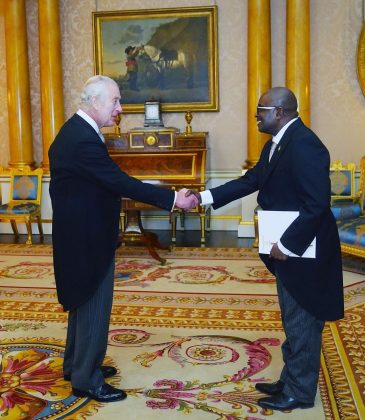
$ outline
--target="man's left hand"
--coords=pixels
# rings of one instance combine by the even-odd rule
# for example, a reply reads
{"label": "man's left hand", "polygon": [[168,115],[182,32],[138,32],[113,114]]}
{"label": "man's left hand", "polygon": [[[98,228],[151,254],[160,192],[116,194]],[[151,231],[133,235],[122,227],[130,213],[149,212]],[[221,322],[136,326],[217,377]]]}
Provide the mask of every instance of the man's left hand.
{"label": "man's left hand", "polygon": [[279,248],[276,242],[272,247],[270,253],[270,257],[276,259],[284,261],[288,259],[288,255],[284,254]]}

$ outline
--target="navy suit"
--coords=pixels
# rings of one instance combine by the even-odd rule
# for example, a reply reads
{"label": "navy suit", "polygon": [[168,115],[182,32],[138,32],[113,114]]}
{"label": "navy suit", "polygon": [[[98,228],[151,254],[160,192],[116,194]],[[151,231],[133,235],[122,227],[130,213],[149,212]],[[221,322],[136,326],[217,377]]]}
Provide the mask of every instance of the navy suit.
{"label": "navy suit", "polygon": [[[72,385],[80,389],[87,389],[91,386],[100,386],[103,379],[99,371],[95,377],[95,369],[101,365],[106,349],[107,331],[112,301],[112,292],[115,250],[117,245],[121,200],[122,196],[148,203],[170,211],[174,202],[175,193],[171,190],[156,187],[133,178],[122,172],[109,156],[107,149],[92,126],[75,113],[63,126],[50,147],[49,156],[51,177],[50,192],[53,210],[53,251],[55,276],[58,298],[65,310],[70,310],[69,325],[66,353],[68,361],[67,374],[72,374]],[[81,366],[73,358],[74,348],[84,329],[90,322],[94,323],[94,330],[89,332],[89,337],[84,337],[80,349],[81,358],[93,351],[89,339],[95,339],[95,350],[99,355],[95,363],[95,355],[90,357],[89,367]],[[100,335],[97,326],[101,318],[102,325]],[[93,318],[86,318],[91,310]]]}
{"label": "navy suit", "polygon": [[[280,239],[283,246],[295,254],[302,255],[313,239],[317,238],[316,259],[289,257],[285,262],[270,258],[266,255],[260,255],[269,270],[275,275],[280,286],[279,294],[282,316],[289,311],[282,307],[290,300],[316,321],[335,320],[343,317],[344,309],[341,254],[338,232],[335,220],[330,209],[330,184],[329,173],[330,157],[326,148],[316,135],[298,119],[288,127],[269,163],[270,141],[265,144],[258,163],[243,176],[211,190],[214,201],[213,207],[217,208],[259,190],[258,202],[263,210],[299,211],[299,216],[288,228]],[[317,365],[319,369],[319,358],[318,343],[316,343],[308,356],[318,358]],[[306,396],[294,395],[302,401],[310,400],[313,396],[313,379],[312,390]],[[297,325],[298,333],[303,326],[298,321]],[[286,342],[283,351],[285,361],[287,343]],[[307,327],[321,330],[318,326]],[[283,318],[283,324],[288,324],[287,320]],[[290,325],[291,330],[297,327]],[[307,384],[300,384],[305,388]]]}

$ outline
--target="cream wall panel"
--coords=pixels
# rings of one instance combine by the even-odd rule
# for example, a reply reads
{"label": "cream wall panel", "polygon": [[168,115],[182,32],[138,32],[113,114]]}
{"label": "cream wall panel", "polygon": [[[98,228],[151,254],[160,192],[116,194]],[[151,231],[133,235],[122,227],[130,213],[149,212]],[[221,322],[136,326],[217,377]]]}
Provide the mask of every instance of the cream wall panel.
{"label": "cream wall panel", "polygon": [[271,41],[272,45],[271,49],[272,59],[272,86],[285,86],[285,76],[286,34],[286,0],[271,0]]}
{"label": "cream wall panel", "polygon": [[362,0],[334,0],[318,1],[311,0],[311,7],[311,40],[312,44],[311,65],[312,107],[312,126],[329,149],[333,160],[338,159],[359,164],[360,157],[365,154],[365,100],[357,80],[356,67],[356,52],[358,39],[362,26]]}
{"label": "cream wall panel", "polygon": [[28,50],[29,72],[31,96],[31,109],[32,125],[34,161],[38,164],[42,162],[43,156],[42,152],[41,121],[41,108],[40,91],[39,76],[40,72],[39,59],[39,48],[38,25],[38,0],[26,0],[26,9],[27,29],[28,43],[29,47]]}

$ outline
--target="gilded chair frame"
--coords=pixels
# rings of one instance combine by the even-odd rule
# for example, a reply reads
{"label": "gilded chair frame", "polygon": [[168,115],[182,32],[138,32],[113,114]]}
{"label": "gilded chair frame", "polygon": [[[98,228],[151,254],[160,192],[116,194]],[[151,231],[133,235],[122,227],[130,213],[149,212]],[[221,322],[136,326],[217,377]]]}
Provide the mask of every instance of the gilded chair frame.
{"label": "gilded chair frame", "polygon": [[[8,205],[18,205],[30,203],[38,205],[38,209],[28,213],[14,214],[16,213],[3,214],[5,213],[0,214],[0,222],[4,222],[9,221],[13,231],[16,236],[19,236],[17,225],[18,222],[25,223],[27,231],[27,237],[26,244],[32,244],[32,228],[31,226],[32,222],[37,222],[40,236],[43,237],[43,231],[41,217],[41,203],[42,183],[43,169],[39,168],[34,170],[28,167],[22,168],[11,168],[7,170],[3,170],[2,173],[10,175],[10,183],[9,198]],[[35,199],[13,199],[14,187],[16,176],[37,176],[37,194]]]}
{"label": "gilded chair frame", "polygon": [[[360,174],[358,190],[356,195],[354,201],[359,203],[361,207],[362,211],[360,217],[364,217],[365,213],[365,156],[362,156],[360,163]],[[365,258],[365,248],[361,246],[355,245],[346,244],[341,241],[341,252],[345,253],[360,257]]]}
{"label": "gilded chair frame", "polygon": [[363,212],[365,212],[365,157],[364,155],[361,159],[360,164],[360,171],[359,186],[356,199],[358,200],[362,208]]}

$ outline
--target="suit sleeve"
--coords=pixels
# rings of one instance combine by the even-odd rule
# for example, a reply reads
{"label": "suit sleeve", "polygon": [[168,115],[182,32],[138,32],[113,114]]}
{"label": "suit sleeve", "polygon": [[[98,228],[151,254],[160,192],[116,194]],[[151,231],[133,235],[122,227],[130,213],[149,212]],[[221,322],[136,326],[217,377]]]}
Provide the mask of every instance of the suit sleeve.
{"label": "suit sleeve", "polygon": [[292,175],[295,182],[296,192],[300,200],[299,215],[283,234],[280,240],[284,247],[301,256],[314,239],[330,209],[330,186],[329,171],[330,159],[328,151],[316,137],[308,136],[301,141],[296,143],[296,147],[292,151],[293,154],[291,158],[293,164],[292,169]]}
{"label": "suit sleeve", "polygon": [[101,142],[99,143],[92,140],[81,141],[76,148],[74,156],[75,161],[74,166],[80,177],[84,177],[108,190],[116,195],[147,203],[167,210],[171,210],[174,203],[175,195],[174,191],[164,188],[157,187],[148,183],[144,183],[122,171],[114,161],[110,157],[105,146]]}
{"label": "suit sleeve", "polygon": [[259,190],[262,177],[264,173],[265,163],[268,162],[268,156],[271,140],[265,144],[258,162],[253,168],[248,170],[242,177],[228,182],[220,186],[210,190],[212,194],[214,201],[212,205],[214,209],[221,207],[235,200],[239,199]]}

